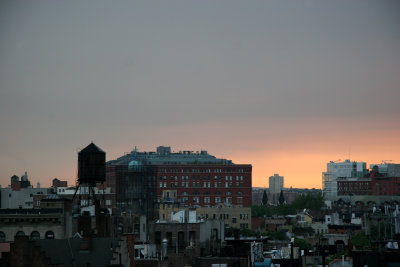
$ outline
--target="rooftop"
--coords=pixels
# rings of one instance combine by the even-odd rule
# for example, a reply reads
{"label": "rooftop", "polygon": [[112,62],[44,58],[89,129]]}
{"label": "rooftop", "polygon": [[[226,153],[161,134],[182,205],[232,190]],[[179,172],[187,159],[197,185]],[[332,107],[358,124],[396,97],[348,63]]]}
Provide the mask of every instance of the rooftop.
{"label": "rooftop", "polygon": [[126,155],[120,157],[115,160],[108,161],[107,164],[128,164],[132,161],[140,161],[144,164],[152,165],[173,164],[233,164],[231,160],[225,159],[219,159],[214,156],[210,155],[207,151],[203,150],[199,151],[187,151],[171,152],[170,147],[158,147],[156,152],[138,152],[136,148],[129,153],[124,154]]}

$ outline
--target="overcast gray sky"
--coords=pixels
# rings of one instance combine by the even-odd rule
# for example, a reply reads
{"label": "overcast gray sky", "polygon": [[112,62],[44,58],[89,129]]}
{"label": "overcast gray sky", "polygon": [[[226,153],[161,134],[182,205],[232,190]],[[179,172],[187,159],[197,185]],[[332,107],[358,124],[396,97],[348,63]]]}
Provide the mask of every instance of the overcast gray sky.
{"label": "overcast gray sky", "polygon": [[[288,170],[271,166],[284,166],[289,154],[301,153],[297,145],[319,140],[312,157],[320,158],[321,164],[309,173],[299,173],[299,177],[311,176],[310,183],[320,188],[322,167],[330,159],[353,150],[357,160],[369,160],[363,149],[367,143],[379,159],[389,156],[400,163],[398,139],[394,137],[400,133],[400,1],[95,1],[13,1],[0,1],[0,184],[8,186],[10,176],[28,171],[33,181],[48,185],[54,176],[74,182],[76,170],[77,151],[93,141],[106,151],[108,159],[116,158],[136,145],[142,150],[154,150],[157,145],[172,145],[175,150],[206,149],[219,156],[254,165],[254,185],[261,185],[263,179],[278,171],[294,178]],[[271,149],[280,151],[281,164],[267,161],[273,154],[267,155]],[[329,146],[330,139],[341,136],[345,144],[337,148]],[[326,143],[325,157],[317,157]]]}

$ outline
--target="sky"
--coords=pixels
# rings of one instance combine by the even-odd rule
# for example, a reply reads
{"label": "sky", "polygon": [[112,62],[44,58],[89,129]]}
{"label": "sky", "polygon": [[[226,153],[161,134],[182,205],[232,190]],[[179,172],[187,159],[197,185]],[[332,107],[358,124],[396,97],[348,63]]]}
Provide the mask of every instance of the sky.
{"label": "sky", "polygon": [[400,1],[335,0],[263,1],[208,0],[196,1],[178,0],[160,1],[37,1],[1,0],[0,8],[0,183],[3,187],[10,184],[10,177],[27,172],[32,183],[40,182],[42,186],[49,186],[54,177],[75,184],[77,168],[77,152],[93,141],[107,153],[107,160],[115,159],[137,146],[139,151],[154,151],[158,145],[172,146],[172,150],[206,150],[213,155],[253,166],[253,186],[268,187],[268,177],[276,173],[285,176],[285,187],[321,188],[321,174],[326,168],[326,162],[347,159],[377,164],[383,160],[400,163]]}

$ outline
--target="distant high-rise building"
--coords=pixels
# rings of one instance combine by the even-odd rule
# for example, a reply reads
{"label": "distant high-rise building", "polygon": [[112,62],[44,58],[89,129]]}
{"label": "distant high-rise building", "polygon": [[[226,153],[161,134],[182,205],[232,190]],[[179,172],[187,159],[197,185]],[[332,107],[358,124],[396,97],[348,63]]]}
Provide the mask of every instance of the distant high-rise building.
{"label": "distant high-rise building", "polygon": [[270,176],[269,179],[269,189],[270,193],[280,193],[283,189],[284,182],[284,178],[283,176],[279,176],[279,174],[274,174],[274,176]]}
{"label": "distant high-rise building", "polygon": [[357,178],[357,177],[361,178],[365,177],[368,173],[365,162],[357,162],[355,161],[351,162],[348,158],[343,162],[338,162],[330,161],[327,165],[327,171],[322,173],[322,179],[323,193],[326,198],[333,198],[337,197],[338,193],[338,188],[337,184],[338,178]]}

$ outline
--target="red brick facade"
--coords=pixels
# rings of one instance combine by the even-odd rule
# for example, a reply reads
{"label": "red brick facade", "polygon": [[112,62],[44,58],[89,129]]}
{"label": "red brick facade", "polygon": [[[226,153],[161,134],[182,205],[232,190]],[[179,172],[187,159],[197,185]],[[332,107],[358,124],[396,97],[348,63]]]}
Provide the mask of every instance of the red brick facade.
{"label": "red brick facade", "polygon": [[177,194],[176,198],[180,202],[190,205],[209,206],[214,206],[220,203],[228,202],[234,205],[240,205],[244,207],[251,207],[252,195],[252,165],[220,165],[212,164],[206,165],[202,164],[184,165],[180,164],[178,165],[157,165],[156,168],[156,193],[158,198],[161,198],[163,190],[176,190]]}
{"label": "red brick facade", "polygon": [[350,193],[354,195],[370,195],[371,193],[371,179],[369,178],[359,178],[361,179],[353,180],[346,179],[340,180],[338,180],[338,195],[349,195]]}
{"label": "red brick facade", "polygon": [[374,195],[388,195],[399,196],[400,194],[400,177],[392,177],[388,178],[384,177],[386,178],[376,178],[372,179],[371,184],[371,194]]}
{"label": "red brick facade", "polygon": [[350,193],[354,195],[371,195],[396,196],[400,195],[400,177],[374,177],[370,178],[363,178],[356,180],[342,179],[344,180],[338,180],[338,195],[349,195]]}

